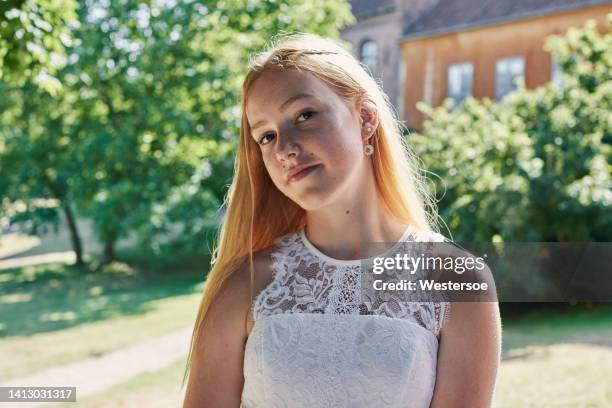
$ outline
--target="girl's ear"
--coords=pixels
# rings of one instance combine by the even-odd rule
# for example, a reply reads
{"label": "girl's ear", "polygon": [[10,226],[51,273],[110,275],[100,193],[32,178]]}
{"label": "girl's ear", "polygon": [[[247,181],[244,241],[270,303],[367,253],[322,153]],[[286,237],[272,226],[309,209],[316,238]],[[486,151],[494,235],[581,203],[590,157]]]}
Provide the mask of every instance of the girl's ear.
{"label": "girl's ear", "polygon": [[360,116],[361,132],[363,136],[364,141],[368,141],[376,131],[378,127],[379,123],[378,112],[377,105],[366,95],[359,101],[358,106]]}

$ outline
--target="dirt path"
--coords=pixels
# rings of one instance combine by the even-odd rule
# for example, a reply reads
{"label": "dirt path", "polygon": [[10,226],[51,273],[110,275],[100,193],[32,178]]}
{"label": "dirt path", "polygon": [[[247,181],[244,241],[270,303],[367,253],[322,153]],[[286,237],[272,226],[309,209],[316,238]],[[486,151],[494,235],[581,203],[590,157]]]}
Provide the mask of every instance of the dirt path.
{"label": "dirt path", "polygon": [[[7,381],[0,384],[1,387],[14,386],[76,386],[77,405],[80,398],[105,390],[116,384],[121,383],[135,376],[148,371],[158,371],[187,355],[192,328],[186,328],[115,351],[98,357],[93,357],[68,364],[49,368],[28,376]],[[58,404],[52,403],[28,403],[23,402],[16,404],[20,407],[48,407]],[[7,403],[0,403],[0,407],[11,406]]]}

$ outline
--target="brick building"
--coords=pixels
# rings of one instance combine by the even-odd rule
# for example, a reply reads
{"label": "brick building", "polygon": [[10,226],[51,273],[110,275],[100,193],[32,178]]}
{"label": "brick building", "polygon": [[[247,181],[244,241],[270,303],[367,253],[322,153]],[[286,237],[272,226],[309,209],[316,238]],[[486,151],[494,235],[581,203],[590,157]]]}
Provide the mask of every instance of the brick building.
{"label": "brick building", "polygon": [[415,107],[419,100],[436,107],[449,97],[458,102],[469,95],[479,98],[486,97],[500,99],[514,89],[516,77],[523,77],[527,87],[532,88],[558,79],[558,72],[549,55],[543,49],[545,38],[553,34],[564,34],[571,26],[582,26],[588,19],[595,19],[602,32],[606,24],[606,15],[612,12],[612,0],[374,0],[370,1],[352,0],[351,4],[357,23],[343,31],[342,37],[352,43],[355,54],[382,83],[400,117],[410,128],[421,129],[422,115]]}

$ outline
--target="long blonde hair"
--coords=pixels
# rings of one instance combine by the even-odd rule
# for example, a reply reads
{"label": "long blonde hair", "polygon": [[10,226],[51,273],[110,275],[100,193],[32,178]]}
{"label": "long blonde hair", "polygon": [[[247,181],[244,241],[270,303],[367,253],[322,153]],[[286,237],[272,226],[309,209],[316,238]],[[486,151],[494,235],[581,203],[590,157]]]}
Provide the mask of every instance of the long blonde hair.
{"label": "long blonde hair", "polygon": [[401,221],[426,231],[437,232],[437,213],[434,200],[426,188],[425,179],[420,172],[417,158],[402,138],[402,126],[396,118],[391,104],[379,85],[349,52],[333,41],[310,34],[297,33],[278,38],[265,50],[252,59],[242,87],[240,136],[236,156],[234,177],[225,200],[227,210],[212,257],[212,267],[207,277],[193,332],[183,385],[190,367],[194,348],[200,338],[203,321],[211,304],[227,280],[244,262],[249,261],[251,282],[251,299],[254,279],[253,253],[270,246],[279,236],[299,230],[306,224],[306,214],[304,210],[280,192],[272,182],[264,166],[258,146],[251,135],[246,113],[246,97],[251,86],[262,73],[271,70],[294,70],[311,73],[326,83],[340,96],[346,100],[355,100],[366,95],[377,105],[379,125],[371,141],[375,151],[371,156],[377,190],[391,214]]}

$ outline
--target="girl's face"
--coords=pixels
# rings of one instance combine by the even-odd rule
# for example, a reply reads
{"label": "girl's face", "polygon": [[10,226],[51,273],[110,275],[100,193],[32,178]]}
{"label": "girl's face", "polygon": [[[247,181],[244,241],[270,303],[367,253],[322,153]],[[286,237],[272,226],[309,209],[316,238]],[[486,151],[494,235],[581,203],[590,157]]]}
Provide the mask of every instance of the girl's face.
{"label": "girl's face", "polygon": [[[332,202],[352,183],[359,183],[366,162],[364,158],[362,132],[357,108],[349,105],[324,82],[310,73],[289,70],[264,73],[252,84],[247,97],[246,110],[252,138],[258,143],[266,169],[276,187],[284,194],[306,210],[314,210]],[[312,166],[295,177],[290,177],[303,166]]]}

